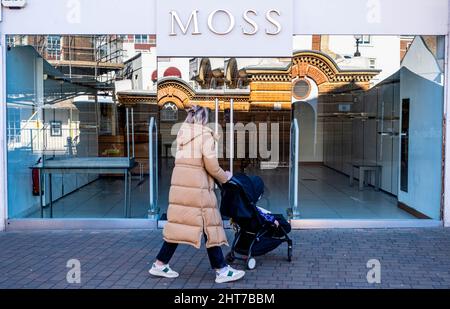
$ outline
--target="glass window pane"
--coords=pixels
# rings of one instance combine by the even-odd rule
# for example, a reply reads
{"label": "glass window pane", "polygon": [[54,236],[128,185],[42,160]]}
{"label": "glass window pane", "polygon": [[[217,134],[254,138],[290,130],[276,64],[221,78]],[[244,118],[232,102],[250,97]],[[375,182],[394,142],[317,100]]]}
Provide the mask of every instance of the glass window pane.
{"label": "glass window pane", "polygon": [[[144,59],[133,45],[123,41],[131,36],[101,35],[32,35],[26,36],[10,36],[6,39],[10,47],[7,52],[7,117],[9,218],[147,218],[150,206],[148,181],[150,154],[149,122],[153,111],[156,116],[156,86],[152,79],[152,74],[156,69],[156,50],[154,45],[149,47]],[[148,35],[140,35],[139,40],[148,41]],[[130,74],[139,78],[129,79]]]}
{"label": "glass window pane", "polygon": [[[294,119],[299,123],[300,134],[299,141],[300,152],[298,168],[301,179],[290,187],[298,186],[299,196],[298,201],[300,218],[375,219],[402,219],[425,218],[440,219],[442,184],[442,127],[444,96],[444,36],[421,36],[407,35],[397,36],[357,35],[314,35],[294,37],[294,64],[292,71]],[[306,90],[304,79],[309,81],[313,89],[308,97],[301,96]]]}

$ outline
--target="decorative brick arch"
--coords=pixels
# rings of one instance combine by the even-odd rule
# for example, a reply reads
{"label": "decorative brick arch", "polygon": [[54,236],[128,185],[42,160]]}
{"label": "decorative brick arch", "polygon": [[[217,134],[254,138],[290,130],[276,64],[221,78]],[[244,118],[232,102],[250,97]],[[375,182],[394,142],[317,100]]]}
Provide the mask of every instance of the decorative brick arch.
{"label": "decorative brick arch", "polygon": [[195,94],[194,90],[184,81],[180,79],[176,78],[166,78],[158,82],[158,106],[162,107],[167,103],[171,102],[175,104],[180,109],[184,109],[189,106],[191,101]]}
{"label": "decorative brick arch", "polygon": [[341,70],[332,58],[322,52],[314,51],[299,51],[294,53],[292,65],[291,76],[293,79],[297,78],[308,77],[315,81],[318,86],[326,82],[331,83],[349,83],[353,82],[358,83],[367,83],[381,71],[375,70]]}

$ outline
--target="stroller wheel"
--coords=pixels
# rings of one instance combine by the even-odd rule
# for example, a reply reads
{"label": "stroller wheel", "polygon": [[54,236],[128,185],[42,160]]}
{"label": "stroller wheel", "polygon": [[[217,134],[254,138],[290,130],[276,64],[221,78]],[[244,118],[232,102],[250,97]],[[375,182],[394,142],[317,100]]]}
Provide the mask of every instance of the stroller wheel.
{"label": "stroller wheel", "polygon": [[231,263],[235,261],[235,258],[233,253],[231,252],[230,252],[225,256],[227,257],[225,257],[228,262]]}
{"label": "stroller wheel", "polygon": [[251,270],[255,269],[256,265],[256,260],[253,258],[251,258],[247,260],[247,267],[250,271]]}

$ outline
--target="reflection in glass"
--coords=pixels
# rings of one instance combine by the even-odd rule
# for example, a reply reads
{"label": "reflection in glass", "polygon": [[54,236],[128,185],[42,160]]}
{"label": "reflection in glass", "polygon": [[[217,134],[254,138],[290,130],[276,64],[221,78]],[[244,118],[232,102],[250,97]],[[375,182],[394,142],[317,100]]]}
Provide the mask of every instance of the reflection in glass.
{"label": "reflection in glass", "polygon": [[290,126],[290,109],[291,87],[289,73],[291,59],[265,58],[159,58],[158,67],[163,73],[158,82],[158,104],[161,108],[160,115],[161,157],[162,166],[159,197],[162,215],[166,211],[171,174],[173,169],[175,149],[174,143],[180,124],[186,117],[185,108],[195,104],[211,108],[210,125],[221,137],[218,144],[218,157],[222,168],[238,173],[242,172],[263,177],[266,184],[266,191],[260,206],[285,214],[288,207],[288,199],[289,183],[288,179]]}
{"label": "reflection in glass", "polygon": [[156,108],[156,86],[151,75],[156,69],[155,41],[153,36],[80,35],[74,36],[58,35],[8,36],[7,64],[8,154],[9,218],[102,218],[147,217],[150,204],[148,186],[143,186],[148,174],[149,122],[152,113]]}
{"label": "reflection in glass", "polygon": [[[302,218],[365,219],[402,219],[425,218],[440,219],[440,206],[441,184],[443,88],[445,41],[443,36],[358,36],[359,45],[355,53],[355,36],[326,35],[294,36],[295,49],[292,68],[293,104],[299,107],[292,116],[298,120],[300,129],[300,151],[299,210]],[[308,81],[310,90],[302,80]]]}

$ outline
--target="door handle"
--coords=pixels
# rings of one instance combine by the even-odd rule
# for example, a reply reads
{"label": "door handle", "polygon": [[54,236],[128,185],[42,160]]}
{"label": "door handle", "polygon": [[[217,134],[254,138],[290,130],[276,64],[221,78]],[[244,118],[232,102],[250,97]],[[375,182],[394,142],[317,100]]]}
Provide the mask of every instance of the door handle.
{"label": "door handle", "polygon": [[382,136],[387,136],[392,137],[398,135],[397,133],[391,132],[378,132],[378,134],[380,134]]}

